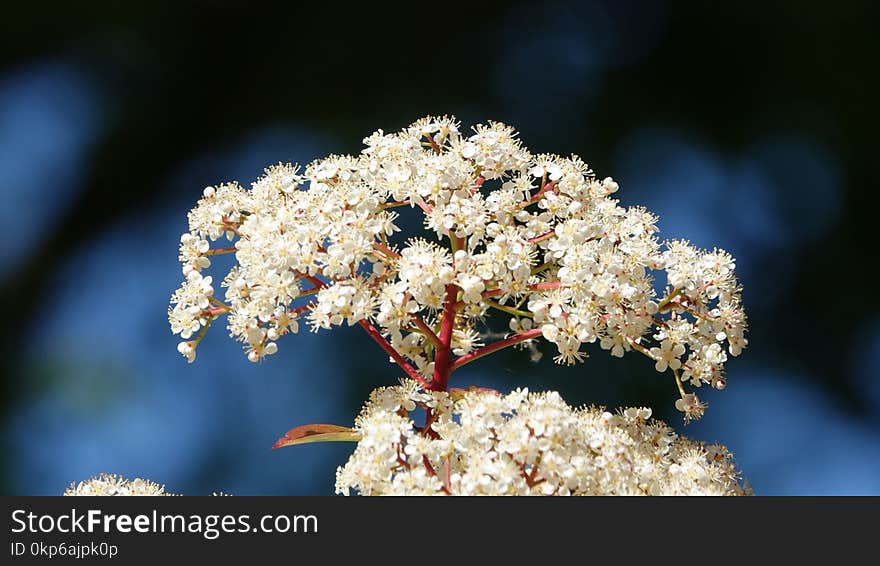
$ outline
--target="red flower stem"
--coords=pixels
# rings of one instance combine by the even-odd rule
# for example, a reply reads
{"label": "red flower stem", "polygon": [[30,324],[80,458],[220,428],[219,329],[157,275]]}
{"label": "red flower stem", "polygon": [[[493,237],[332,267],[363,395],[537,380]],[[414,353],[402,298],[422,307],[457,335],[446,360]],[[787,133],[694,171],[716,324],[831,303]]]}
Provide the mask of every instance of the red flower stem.
{"label": "red flower stem", "polygon": [[446,287],[446,293],[440,329],[438,337],[440,343],[435,350],[434,371],[431,389],[442,391],[446,389],[450,374],[452,370],[451,349],[451,343],[457,306],[457,300],[458,286],[449,283]]}
{"label": "red flower stem", "polygon": [[388,201],[380,206],[383,210],[385,209],[398,207],[405,206],[411,204],[407,201]]}
{"label": "red flower stem", "polygon": [[319,292],[323,288],[319,287],[313,287],[302,291],[298,294],[296,298],[299,298],[308,296],[313,295]]}
{"label": "red flower stem", "polygon": [[481,293],[481,297],[485,298],[489,298],[504,294],[504,291],[501,289],[493,289],[491,290],[485,291]]}
{"label": "red flower stem", "polygon": [[[435,347],[440,346],[440,341],[436,334],[430,326],[426,324],[422,318],[415,314],[410,314],[410,316],[416,326],[426,338],[430,340]],[[410,292],[404,293],[403,304],[407,304],[410,300],[412,296]]]}
{"label": "red flower stem", "polygon": [[544,290],[550,290],[560,288],[562,285],[560,281],[554,281],[550,282],[546,282],[530,285],[528,289],[537,291]]}
{"label": "red flower stem", "polygon": [[426,336],[436,347],[440,346],[441,342],[438,336],[434,332],[428,324],[424,322],[422,318],[416,315],[411,315],[414,323]]}
{"label": "red flower stem", "polygon": [[239,230],[241,222],[234,223],[230,221],[228,217],[222,216],[220,224],[224,231],[230,231],[237,235],[237,236],[242,237],[242,235]]}
{"label": "red flower stem", "polygon": [[471,194],[475,194],[481,187],[485,181],[487,179],[481,175],[479,175],[474,184],[471,188],[470,190]]}
{"label": "red flower stem", "polygon": [[422,460],[425,467],[430,476],[437,477],[436,471],[430,461],[427,455],[423,454]]}
{"label": "red flower stem", "polygon": [[378,242],[373,242],[373,247],[381,251],[390,257],[397,259],[400,258],[400,255],[389,248]]}
{"label": "red flower stem", "polygon": [[424,425],[422,428],[422,433],[434,439],[439,439],[440,437],[438,433],[432,429],[432,425],[436,417],[436,415],[430,407],[426,407],[426,417]]}
{"label": "red flower stem", "polygon": [[436,154],[440,154],[442,150],[435,140],[432,134],[428,133],[423,135],[428,141],[430,145]]}
{"label": "red flower stem", "polygon": [[[453,253],[458,250],[462,250],[466,249],[466,237],[458,237],[450,235],[451,240],[453,248]],[[454,263],[454,258],[453,261]]]}
{"label": "red flower stem", "polygon": [[515,344],[529,340],[541,335],[542,331],[538,328],[523,332],[506,339],[495,342],[456,359],[452,366],[453,371],[470,362],[499,350]]}
{"label": "red flower stem", "polygon": [[307,274],[301,274],[301,277],[312,283],[315,287],[315,288],[319,289],[328,286],[325,282],[318,278]]}
{"label": "red flower stem", "polygon": [[237,251],[237,249],[234,245],[230,247],[210,249],[202,255],[206,256],[224,254],[229,253],[233,253]]}
{"label": "red flower stem", "polygon": [[555,235],[555,231],[552,230],[548,232],[536,237],[527,240],[531,243],[537,243],[544,240],[548,239],[553,236]]}
{"label": "red flower stem", "polygon": [[517,206],[517,208],[524,208],[536,203],[540,201],[544,194],[549,191],[553,190],[556,181],[552,181],[542,186],[538,192],[532,197],[529,200],[520,202]]}
{"label": "red flower stem", "polygon": [[393,348],[389,342],[384,338],[376,327],[366,320],[360,320],[359,324],[376,343],[405,371],[409,377],[417,382],[425,389],[429,389],[430,385],[409,362],[407,362],[403,356]]}

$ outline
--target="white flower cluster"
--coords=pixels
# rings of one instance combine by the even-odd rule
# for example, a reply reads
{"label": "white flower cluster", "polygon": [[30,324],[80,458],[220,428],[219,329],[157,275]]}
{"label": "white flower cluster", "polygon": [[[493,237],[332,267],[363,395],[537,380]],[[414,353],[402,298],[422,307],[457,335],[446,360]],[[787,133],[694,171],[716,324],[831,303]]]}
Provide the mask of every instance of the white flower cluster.
{"label": "white flower cluster", "polygon": [[[149,480],[138,478],[131,480],[112,474],[103,473],[84,481],[71,483],[62,496],[171,496],[180,495],[165,491],[165,487]],[[212,496],[226,496],[230,495],[222,492],[212,492]]]}
{"label": "white flower cluster", "polygon": [[119,476],[106,473],[79,483],[74,482],[64,492],[63,496],[166,496],[173,495],[165,491],[165,487],[148,480],[137,478],[131,481]]}
{"label": "white flower cluster", "polygon": [[[701,251],[682,241],[658,242],[655,216],[640,207],[623,208],[611,196],[619,187],[611,178],[599,179],[580,158],[530,154],[511,127],[494,122],[476,127],[471,135],[463,134],[453,117],[426,118],[393,135],[378,131],[364,140],[366,147],[358,156],[329,156],[304,168],[281,164],[272,167],[247,190],[234,183],[208,188],[189,216],[189,231],[181,237],[180,256],[186,280],[172,298],[169,318],[173,332],[182,336],[179,351],[191,362],[206,328],[216,319],[227,314],[230,334],[244,344],[249,359],[256,362],[277,351],[280,336],[296,332],[303,317],[314,331],[344,324],[363,326],[399,365],[426,388],[445,389],[451,371],[497,349],[542,337],[556,346],[556,362],[570,364],[583,359],[585,344],[596,343],[616,357],[633,350],[652,358],[658,372],[672,371],[681,396],[677,405],[690,418],[698,418],[705,406],[682,385],[724,387],[724,362],[744,349],[746,323],[732,257],[723,251]],[[396,238],[397,207],[409,207],[422,213],[427,237]],[[236,264],[223,279],[225,298],[216,297],[212,277],[203,275],[215,254],[235,253]],[[498,343],[486,344],[485,317],[491,309],[509,317],[510,334]],[[665,292],[657,296],[653,272],[665,271]],[[234,243],[227,247],[210,247],[224,237]]]}
{"label": "white flower cluster", "polygon": [[[736,471],[730,454],[723,446],[703,444],[677,435],[662,422],[650,419],[651,409],[630,407],[615,415],[596,408],[571,409],[556,392],[532,393],[520,389],[504,396],[483,390],[460,392],[422,392],[411,381],[400,386],[375,390],[355,425],[362,437],[346,465],[337,470],[336,491],[343,494],[386,495],[744,495],[752,493]],[[418,406],[430,411],[428,429],[417,427],[408,414]]]}

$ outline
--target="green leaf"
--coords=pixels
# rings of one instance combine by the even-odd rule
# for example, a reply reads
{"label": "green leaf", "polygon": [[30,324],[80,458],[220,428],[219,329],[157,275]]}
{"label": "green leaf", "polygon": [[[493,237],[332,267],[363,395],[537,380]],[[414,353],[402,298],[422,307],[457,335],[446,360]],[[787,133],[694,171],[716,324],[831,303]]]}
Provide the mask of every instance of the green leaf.
{"label": "green leaf", "polygon": [[318,442],[358,442],[361,438],[361,434],[353,429],[336,425],[324,424],[308,424],[290,430],[275,443],[271,448],[276,449],[283,447]]}

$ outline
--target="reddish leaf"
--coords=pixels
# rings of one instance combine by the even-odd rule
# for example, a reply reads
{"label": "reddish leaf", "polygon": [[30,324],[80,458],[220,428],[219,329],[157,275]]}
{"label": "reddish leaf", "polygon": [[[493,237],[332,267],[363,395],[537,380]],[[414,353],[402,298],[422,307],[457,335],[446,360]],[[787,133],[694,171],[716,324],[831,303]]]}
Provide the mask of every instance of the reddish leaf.
{"label": "reddish leaf", "polygon": [[360,433],[350,428],[335,425],[325,424],[308,424],[290,430],[273,445],[273,449],[307,443],[341,441],[356,442],[360,440]]}

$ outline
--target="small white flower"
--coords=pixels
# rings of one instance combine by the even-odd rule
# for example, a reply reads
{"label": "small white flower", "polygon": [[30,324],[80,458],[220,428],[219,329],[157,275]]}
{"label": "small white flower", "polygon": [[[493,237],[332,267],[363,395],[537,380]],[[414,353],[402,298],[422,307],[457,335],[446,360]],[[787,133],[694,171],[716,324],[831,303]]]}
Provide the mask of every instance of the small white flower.
{"label": "small white flower", "polygon": [[186,358],[188,363],[192,363],[196,357],[196,351],[191,342],[184,341],[179,343],[177,348],[179,353],[180,353]]}
{"label": "small white flower", "polygon": [[659,348],[655,347],[650,349],[650,353],[656,360],[655,367],[656,371],[661,372],[666,371],[667,367],[676,370],[681,369],[681,362],[678,358],[685,353],[685,348],[682,344],[678,344],[669,339],[662,341]]}
{"label": "small white flower", "polygon": [[702,417],[707,405],[701,402],[695,394],[686,394],[675,402],[676,409],[684,413],[686,421],[694,420],[698,420]]}

